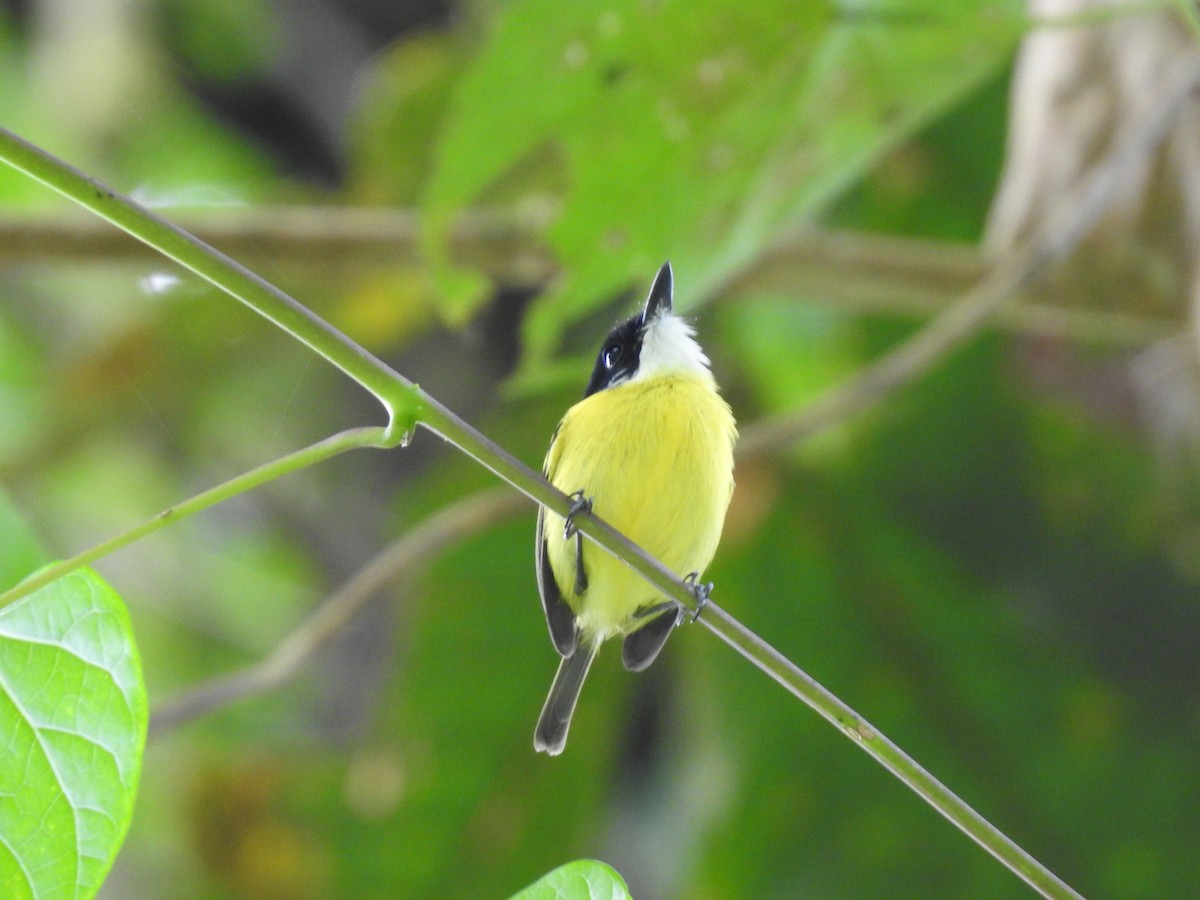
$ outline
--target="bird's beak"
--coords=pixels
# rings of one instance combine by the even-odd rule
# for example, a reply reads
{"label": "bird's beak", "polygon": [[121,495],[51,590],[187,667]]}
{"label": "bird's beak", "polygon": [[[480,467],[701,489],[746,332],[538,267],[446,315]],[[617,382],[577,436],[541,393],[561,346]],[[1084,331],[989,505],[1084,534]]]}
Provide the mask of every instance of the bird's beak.
{"label": "bird's beak", "polygon": [[648,322],[652,321],[664,313],[672,311],[673,285],[673,273],[669,260],[661,267],[652,285],[644,308],[643,321]]}

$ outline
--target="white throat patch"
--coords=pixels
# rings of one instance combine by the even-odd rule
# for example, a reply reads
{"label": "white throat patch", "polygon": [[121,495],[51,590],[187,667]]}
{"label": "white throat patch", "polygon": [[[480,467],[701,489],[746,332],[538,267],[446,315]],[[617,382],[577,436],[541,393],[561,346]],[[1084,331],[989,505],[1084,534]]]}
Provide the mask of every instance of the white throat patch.
{"label": "white throat patch", "polygon": [[638,368],[631,381],[639,381],[662,375],[675,374],[690,374],[711,378],[709,359],[694,338],[695,331],[687,322],[670,312],[663,312],[644,333]]}

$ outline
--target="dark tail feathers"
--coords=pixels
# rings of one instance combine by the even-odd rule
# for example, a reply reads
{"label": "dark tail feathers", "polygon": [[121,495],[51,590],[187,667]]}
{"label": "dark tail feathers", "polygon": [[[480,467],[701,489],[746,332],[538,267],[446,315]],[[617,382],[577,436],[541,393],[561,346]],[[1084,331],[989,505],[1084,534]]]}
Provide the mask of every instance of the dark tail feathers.
{"label": "dark tail feathers", "polygon": [[598,641],[586,641],[579,644],[573,654],[562,659],[536,727],[534,741],[535,749],[553,755],[559,755],[565,746],[571,719],[585,679],[599,646]]}

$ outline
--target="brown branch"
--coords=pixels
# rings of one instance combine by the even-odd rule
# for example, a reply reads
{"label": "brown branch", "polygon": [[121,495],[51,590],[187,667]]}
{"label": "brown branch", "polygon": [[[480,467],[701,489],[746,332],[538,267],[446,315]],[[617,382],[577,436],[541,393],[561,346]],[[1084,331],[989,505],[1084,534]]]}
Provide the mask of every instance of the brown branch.
{"label": "brown branch", "polygon": [[[856,313],[894,315],[926,319],[943,311],[986,275],[990,263],[976,246],[961,243],[811,228],[789,232],[751,268],[728,283],[722,294],[737,296],[767,291]],[[416,211],[341,207],[281,207],[180,214],[179,222],[202,240],[251,265],[273,271],[282,266],[321,267],[322,271],[362,271],[365,266],[423,266],[418,243],[418,215]],[[161,265],[163,260],[154,251],[97,219],[72,216],[38,217],[0,215],[0,266],[54,263],[88,264],[126,262]],[[544,223],[523,221],[501,213],[476,210],[463,216],[451,239],[451,255],[460,264],[480,271],[497,283],[536,291],[546,288],[555,272],[554,263],[538,247]],[[1014,332],[1109,344],[1144,346],[1180,330],[1184,315],[1175,320],[1063,305],[1061,298],[1040,296],[1036,290],[1027,290],[995,315],[995,325]]]}
{"label": "brown branch", "polygon": [[472,495],[445,507],[387,547],[330,595],[262,661],[236,672],[206,680],[155,706],[150,721],[150,736],[156,736],[232,702],[276,690],[293,680],[315,653],[336,637],[381,589],[401,574],[420,568],[447,547],[526,508],[526,498],[513,490],[497,488]]}
{"label": "brown branch", "polygon": [[[415,265],[423,263],[419,242],[419,214],[416,210],[351,207],[291,207],[196,211],[179,210],[172,218],[196,237],[249,264],[312,266]],[[160,254],[98,218],[75,215],[54,216],[0,215],[0,263],[7,265],[36,262],[81,263],[141,262],[163,264]],[[458,262],[480,269],[499,280],[520,285],[545,283],[553,272],[549,258],[536,248],[540,224],[484,210],[463,216],[451,236],[451,253]]]}
{"label": "brown branch", "polygon": [[[897,316],[926,321],[955,305],[989,274],[989,261],[975,245],[844,231],[803,230],[787,235],[751,269],[739,274],[721,293],[732,297],[768,293],[855,314]],[[1096,309],[1063,303],[1064,298],[1031,283],[994,313],[994,324],[1001,329],[1023,335],[1140,348],[1177,333],[1184,325],[1183,303],[1177,318]]]}
{"label": "brown branch", "polygon": [[797,412],[787,412],[768,419],[743,434],[740,444],[746,455],[786,446],[868,409],[898,389],[914,381],[980,331],[998,310],[1031,286],[1050,264],[1069,255],[1114,200],[1131,173],[1156,149],[1200,84],[1200,59],[1188,59],[1173,72],[1158,103],[1147,110],[1106,161],[1094,169],[1071,197],[1065,198],[1039,230],[999,261],[976,286],[926,325],[917,334],[861,371],[859,375]]}

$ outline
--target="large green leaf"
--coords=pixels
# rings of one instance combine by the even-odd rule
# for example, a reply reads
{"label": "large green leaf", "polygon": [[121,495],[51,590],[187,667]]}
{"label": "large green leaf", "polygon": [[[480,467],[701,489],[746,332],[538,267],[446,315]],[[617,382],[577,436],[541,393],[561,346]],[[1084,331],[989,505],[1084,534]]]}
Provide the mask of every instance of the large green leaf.
{"label": "large green leaf", "polygon": [[[565,276],[556,290],[533,306],[526,327],[527,362],[543,360],[555,349],[563,329],[622,289],[645,280],[665,257],[674,260],[683,304],[697,300],[764,251],[785,227],[813,216],[862,175],[887,151],[987,77],[1007,58],[1019,34],[1019,8],[1010,0],[970,0],[949,7],[912,0],[888,4],[719,1],[702,5],[617,0],[604,6],[523,0],[502,12],[486,44],[456,88],[426,198],[429,247],[434,260],[446,260],[445,235],[462,207],[486,199],[499,180],[520,178],[522,161],[562,158],[562,205],[548,234]],[[447,298],[450,318],[469,315],[478,296],[467,294]],[[549,146],[557,155],[534,156]]]}
{"label": "large green leaf", "polygon": [[109,869],[130,823],[146,734],[147,704],[138,656],[127,614],[119,596],[93,571],[77,571],[0,610],[0,727],[4,750],[0,757],[0,896],[7,898],[78,898],[94,896]]}
{"label": "large green leaf", "polygon": [[624,881],[616,871],[606,864],[592,860],[578,860],[560,867],[548,873],[536,882],[515,895],[512,900],[628,900],[630,894]]}

